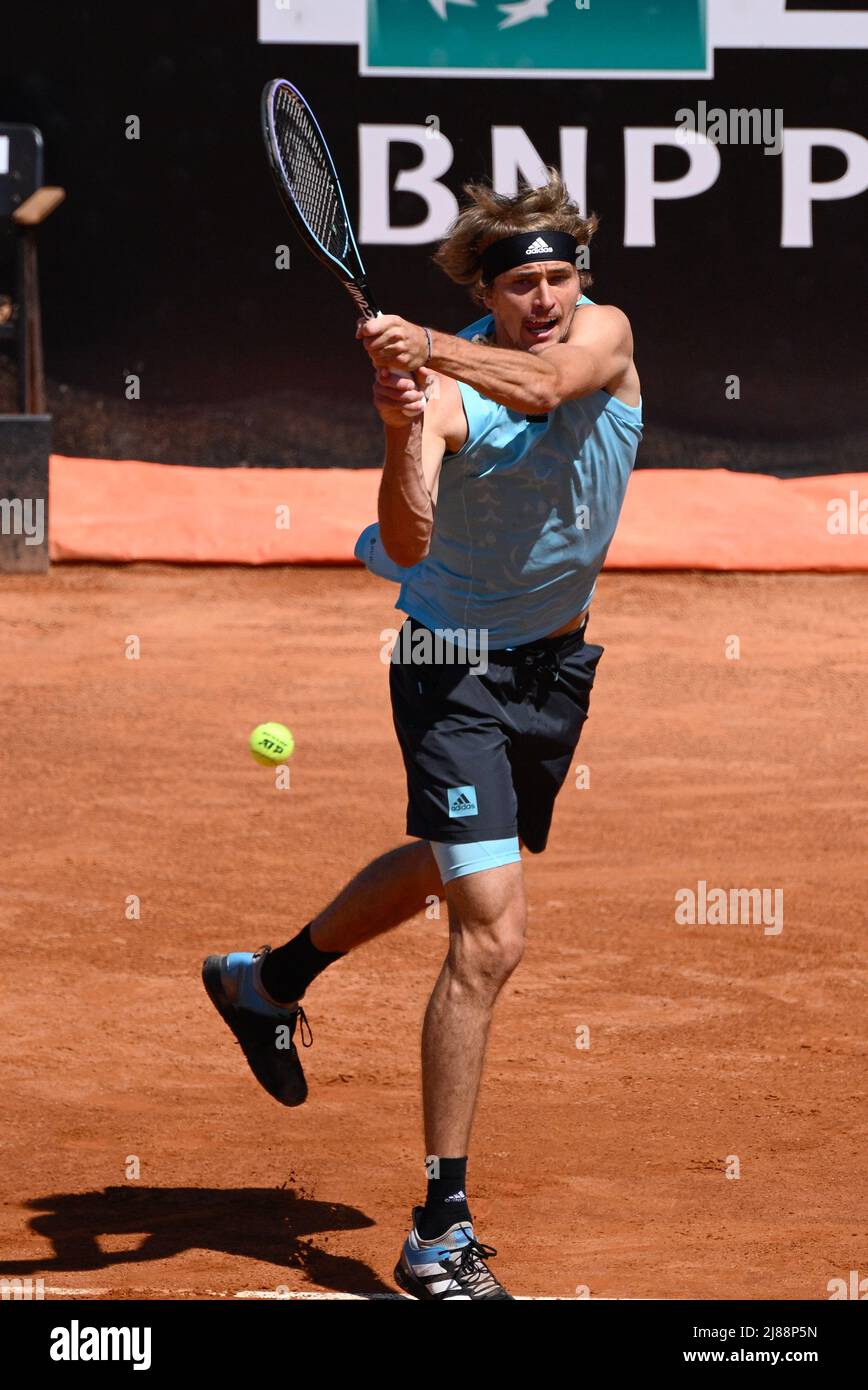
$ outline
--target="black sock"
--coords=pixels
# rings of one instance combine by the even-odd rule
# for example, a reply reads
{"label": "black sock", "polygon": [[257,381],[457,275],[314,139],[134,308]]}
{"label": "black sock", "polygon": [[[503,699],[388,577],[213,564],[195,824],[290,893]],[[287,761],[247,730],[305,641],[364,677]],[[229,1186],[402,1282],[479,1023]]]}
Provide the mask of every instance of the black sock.
{"label": "black sock", "polygon": [[429,1176],[426,1202],[416,1221],[416,1230],[423,1240],[435,1239],[457,1222],[463,1221],[470,1222],[471,1218],[466,1196],[466,1172],[468,1160],[466,1156],[454,1158],[429,1156],[426,1160],[426,1169],[431,1172],[433,1159],[437,1163],[439,1176],[433,1177]]}
{"label": "black sock", "polygon": [[326,967],[343,956],[347,952],[322,952],[310,940],[310,924],[307,924],[292,940],[266,955],[262,963],[261,980],[265,989],[274,1000],[280,1003],[288,1003],[301,999],[309,985]]}

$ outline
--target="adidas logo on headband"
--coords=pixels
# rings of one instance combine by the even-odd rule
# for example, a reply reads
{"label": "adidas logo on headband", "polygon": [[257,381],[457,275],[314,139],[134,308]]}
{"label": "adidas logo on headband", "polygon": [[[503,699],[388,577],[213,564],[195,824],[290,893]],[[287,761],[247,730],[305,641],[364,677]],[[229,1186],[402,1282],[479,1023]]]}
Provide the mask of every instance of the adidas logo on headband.
{"label": "adidas logo on headband", "polygon": [[538,255],[546,253],[549,254],[553,253],[553,248],[544,241],[543,237],[538,237],[531,245],[526,248],[526,255]]}

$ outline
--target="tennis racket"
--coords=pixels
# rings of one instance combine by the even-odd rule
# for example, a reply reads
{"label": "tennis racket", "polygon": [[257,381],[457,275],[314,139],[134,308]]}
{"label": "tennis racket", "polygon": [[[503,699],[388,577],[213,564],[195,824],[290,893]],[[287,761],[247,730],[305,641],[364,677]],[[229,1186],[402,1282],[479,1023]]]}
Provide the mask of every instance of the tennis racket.
{"label": "tennis racket", "polygon": [[300,235],[314,256],[336,275],[365,318],[377,317],[380,311],[370,291],[365,270],[349,218],[343,193],[331,154],[315,116],[299,91],[288,80],[276,79],[265,85],[261,102],[262,129],[265,146],[280,196]]}
{"label": "tennis racket", "polygon": [[[366,319],[377,318],[381,312],[373,297],[347,211],[345,199],[331,154],[314,114],[297,88],[285,79],[275,79],[265,85],[261,101],[262,132],[269,161],[281,199],[304,242],[316,258],[335,274]],[[392,381],[397,381],[409,373],[391,372]],[[414,373],[413,380],[419,385],[419,375]]]}

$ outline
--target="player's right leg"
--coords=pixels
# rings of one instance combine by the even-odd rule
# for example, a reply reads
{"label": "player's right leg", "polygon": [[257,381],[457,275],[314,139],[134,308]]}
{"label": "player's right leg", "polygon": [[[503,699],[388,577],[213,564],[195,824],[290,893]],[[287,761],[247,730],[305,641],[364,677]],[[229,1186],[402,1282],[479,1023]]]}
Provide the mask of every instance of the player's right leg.
{"label": "player's right leg", "polygon": [[[481,1245],[475,1236],[466,1193],[466,1170],[472,1121],[479,1090],[490,1023],[497,996],[521,958],[527,920],[522,866],[519,860],[516,838],[495,847],[491,844],[434,844],[446,888],[450,931],[448,952],[426,1011],[422,1039],[422,1072],[428,1190],[425,1205],[414,1208],[411,1229],[394,1272],[397,1284],[418,1300],[510,1298],[485,1261],[498,1251]],[[488,856],[502,861],[495,867],[483,867]]]}
{"label": "player's right leg", "polygon": [[526,924],[526,905],[522,863],[513,862],[455,878],[446,885],[449,919],[449,942],[447,954],[426,1011],[422,1037],[422,1080],[426,1148],[429,1155],[467,1154],[492,1012],[499,993],[522,957]]}

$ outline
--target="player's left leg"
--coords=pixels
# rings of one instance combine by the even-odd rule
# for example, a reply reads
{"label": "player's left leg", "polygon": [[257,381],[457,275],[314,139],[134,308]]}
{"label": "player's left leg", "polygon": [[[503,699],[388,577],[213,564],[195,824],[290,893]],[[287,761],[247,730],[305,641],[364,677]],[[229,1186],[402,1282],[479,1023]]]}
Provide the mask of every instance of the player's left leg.
{"label": "player's left leg", "polygon": [[344,953],[405,922],[444,894],[440,874],[428,840],[417,840],[383,854],[362,869],[310,923],[310,939],[319,951]]}
{"label": "player's left leg", "polygon": [[294,1037],[298,1026],[304,1046],[313,1039],[300,1000],[315,978],[354,947],[400,924],[443,895],[442,879],[428,842],[419,840],[381,855],[360,872],[317,917],[274,953],[266,946],[258,952],[235,952],[206,959],[202,976],[210,998],[237,1039],[256,1078],[275,1099],[288,1106],[300,1105],[307,1097],[307,1085]]}

